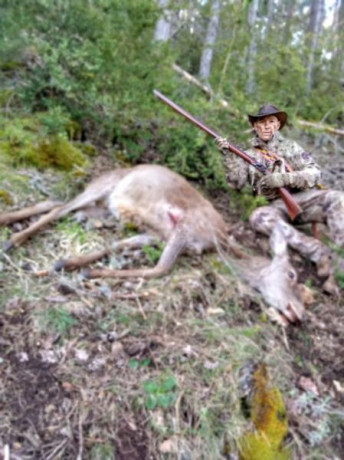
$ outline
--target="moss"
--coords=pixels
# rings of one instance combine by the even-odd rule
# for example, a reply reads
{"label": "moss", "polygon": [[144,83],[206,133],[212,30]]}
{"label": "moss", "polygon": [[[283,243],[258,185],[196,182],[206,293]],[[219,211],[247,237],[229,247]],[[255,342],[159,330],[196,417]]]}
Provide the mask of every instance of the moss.
{"label": "moss", "polygon": [[94,157],[98,155],[98,152],[95,146],[89,143],[76,142],[78,143],[74,144],[88,157]]}
{"label": "moss", "polygon": [[37,144],[37,149],[34,149],[34,154],[31,158],[33,164],[38,167],[48,167],[52,166],[64,170],[68,170],[72,169],[74,165],[81,166],[86,162],[85,158],[81,150],[75,147],[66,139],[57,135],[52,137],[42,140]]}
{"label": "moss", "polygon": [[247,220],[255,209],[259,207],[267,205],[269,201],[265,197],[261,196],[253,196],[250,192],[244,193],[234,193],[234,191],[231,195],[231,203],[236,209],[239,208],[242,214],[241,215],[242,220]]}
{"label": "moss", "polygon": [[68,120],[65,124],[65,129],[68,135],[68,138],[74,140],[80,140],[82,135],[82,129],[79,123],[76,122],[71,120]]}
{"label": "moss", "polygon": [[242,442],[241,451],[239,457],[240,460],[286,460],[290,459],[290,451],[287,449],[276,449],[276,447],[272,445],[270,441],[263,432],[254,432],[246,434],[246,435]]}
{"label": "moss", "polygon": [[46,138],[37,142],[20,142],[20,143],[9,141],[2,142],[0,148],[0,153],[5,154],[10,160],[13,166],[31,165],[41,169],[51,167],[55,167],[62,170],[70,170],[74,165],[81,166],[86,162],[85,158],[81,151],[75,147],[65,139],[55,135],[54,137]]}
{"label": "moss", "polygon": [[239,460],[257,460],[261,459],[268,460],[286,460],[290,458],[290,450],[283,447],[283,442],[288,430],[288,424],[285,407],[281,394],[277,388],[271,387],[268,376],[266,365],[262,362],[253,374],[253,392],[251,406],[250,417],[255,429],[253,432],[246,433],[239,441],[240,451]]}
{"label": "moss", "polygon": [[0,200],[4,202],[7,205],[11,205],[13,204],[13,200],[9,192],[5,191],[7,190],[0,189]]}
{"label": "moss", "polygon": [[[74,143],[68,140],[66,132],[57,128],[65,125],[66,120],[62,116],[58,119],[56,114],[46,115],[10,119],[4,118],[1,119],[0,142],[0,155],[8,159],[13,166],[31,165],[41,169],[52,167],[66,171],[70,170],[75,166],[83,166],[87,161],[88,157],[95,156],[96,152],[95,148],[91,144]],[[50,125],[55,125],[55,131]]]}

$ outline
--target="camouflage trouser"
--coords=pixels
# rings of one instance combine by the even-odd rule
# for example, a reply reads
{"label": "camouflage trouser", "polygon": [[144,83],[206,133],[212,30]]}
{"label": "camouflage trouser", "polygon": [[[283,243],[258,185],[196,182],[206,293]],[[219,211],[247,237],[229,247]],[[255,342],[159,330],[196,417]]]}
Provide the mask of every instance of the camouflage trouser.
{"label": "camouflage trouser", "polygon": [[[254,230],[269,236],[277,221],[281,223],[285,231],[285,236],[289,246],[297,251],[304,257],[316,263],[318,267],[318,275],[326,275],[327,268],[325,268],[326,260],[331,259],[331,254],[327,246],[317,239],[313,237],[306,235],[292,225],[288,216],[284,203],[280,200],[275,200],[271,205],[258,208],[254,211],[250,217],[250,222]],[[293,194],[293,198],[301,207],[303,211],[297,219],[296,225],[308,223],[326,223],[331,241],[341,248],[344,248],[344,193],[339,191],[325,190],[308,190],[300,193]]]}

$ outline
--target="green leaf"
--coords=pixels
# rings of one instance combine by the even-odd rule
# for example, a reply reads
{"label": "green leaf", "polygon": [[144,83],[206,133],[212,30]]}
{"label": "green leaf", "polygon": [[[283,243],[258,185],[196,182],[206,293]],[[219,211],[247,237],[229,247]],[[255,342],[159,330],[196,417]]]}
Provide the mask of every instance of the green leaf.
{"label": "green leaf", "polygon": [[128,364],[129,368],[133,369],[138,367],[139,365],[139,361],[135,359],[131,358],[130,360],[129,358],[129,362]]}
{"label": "green leaf", "polygon": [[149,394],[146,399],[146,407],[147,409],[152,410],[157,406],[157,399],[155,395]]}
{"label": "green leaf", "polygon": [[176,386],[176,380],[174,376],[173,375],[166,378],[166,379],[162,381],[161,387],[161,391],[166,392],[173,390]]}
{"label": "green leaf", "polygon": [[158,406],[166,409],[167,408],[174,404],[175,400],[176,399],[174,394],[170,393],[166,393],[168,394],[161,394],[157,395],[157,404]]}
{"label": "green leaf", "polygon": [[142,386],[146,393],[155,393],[157,392],[159,387],[158,386],[157,382],[153,381],[145,381]]}

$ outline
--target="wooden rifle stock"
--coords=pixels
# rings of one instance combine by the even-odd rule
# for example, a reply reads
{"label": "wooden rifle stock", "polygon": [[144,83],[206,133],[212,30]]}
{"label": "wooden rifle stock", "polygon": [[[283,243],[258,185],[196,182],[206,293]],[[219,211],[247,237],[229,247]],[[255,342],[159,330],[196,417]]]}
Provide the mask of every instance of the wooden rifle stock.
{"label": "wooden rifle stock", "polygon": [[[217,138],[221,136],[187,112],[156,89],[152,92],[162,101],[178,113],[183,116],[189,121],[198,127],[213,138]],[[279,188],[278,191],[281,198],[284,201],[288,214],[293,221],[302,211],[301,207],[298,204],[292,197],[288,190],[284,188]],[[265,166],[249,155],[232,144],[228,142],[228,150],[240,157],[258,170],[264,175],[269,174]]]}

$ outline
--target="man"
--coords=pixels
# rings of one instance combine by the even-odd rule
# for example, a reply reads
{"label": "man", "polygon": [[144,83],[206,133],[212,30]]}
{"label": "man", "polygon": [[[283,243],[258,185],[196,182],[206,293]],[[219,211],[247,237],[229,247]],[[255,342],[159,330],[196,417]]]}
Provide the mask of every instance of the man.
{"label": "man", "polygon": [[337,289],[333,275],[330,249],[319,240],[311,236],[306,235],[295,228],[290,221],[283,201],[279,199],[278,188],[285,187],[292,193],[295,200],[302,208],[302,212],[293,224],[317,223],[327,223],[331,240],[340,248],[344,248],[344,192],[325,190],[320,184],[321,171],[310,155],[306,152],[294,141],[284,138],[280,132],[287,120],[287,114],[271,104],[261,106],[257,114],[247,116],[255,132],[255,137],[252,142],[252,146],[246,153],[263,163],[271,174],[263,175],[255,168],[228,150],[228,140],[221,138],[217,138],[216,143],[219,149],[223,153],[227,180],[230,187],[239,190],[248,182],[256,194],[264,196],[270,201],[270,205],[257,208],[250,217],[250,223],[254,230],[269,236],[278,220],[282,223],[289,246],[316,264],[318,275],[325,280],[324,290],[333,294]]}

